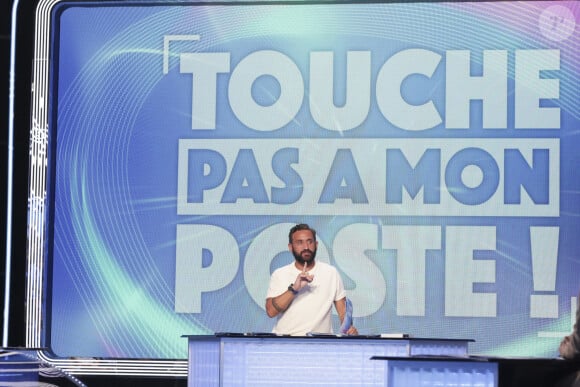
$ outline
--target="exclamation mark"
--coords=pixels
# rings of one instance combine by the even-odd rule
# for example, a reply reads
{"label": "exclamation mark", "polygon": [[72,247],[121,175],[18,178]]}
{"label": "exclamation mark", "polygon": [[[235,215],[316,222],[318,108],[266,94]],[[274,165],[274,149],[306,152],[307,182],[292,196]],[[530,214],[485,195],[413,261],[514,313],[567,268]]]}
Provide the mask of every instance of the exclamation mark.
{"label": "exclamation mark", "polygon": [[[558,253],[559,227],[530,227],[531,253],[532,263],[533,285],[534,292],[555,292],[556,286],[557,261]],[[530,297],[530,318],[558,318],[558,295],[554,294],[532,294]]]}

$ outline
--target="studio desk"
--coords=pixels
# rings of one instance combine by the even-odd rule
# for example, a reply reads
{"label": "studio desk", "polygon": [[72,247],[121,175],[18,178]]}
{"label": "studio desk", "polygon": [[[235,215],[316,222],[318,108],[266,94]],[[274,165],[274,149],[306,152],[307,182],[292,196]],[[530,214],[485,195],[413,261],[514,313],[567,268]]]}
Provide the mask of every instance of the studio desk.
{"label": "studio desk", "polygon": [[302,337],[278,336],[267,334],[247,334],[223,333],[210,336],[186,335],[188,342],[188,387],[237,386],[349,386],[428,387],[432,386],[498,387],[498,366],[496,362],[468,355],[468,344],[472,340],[399,337],[319,335]]}

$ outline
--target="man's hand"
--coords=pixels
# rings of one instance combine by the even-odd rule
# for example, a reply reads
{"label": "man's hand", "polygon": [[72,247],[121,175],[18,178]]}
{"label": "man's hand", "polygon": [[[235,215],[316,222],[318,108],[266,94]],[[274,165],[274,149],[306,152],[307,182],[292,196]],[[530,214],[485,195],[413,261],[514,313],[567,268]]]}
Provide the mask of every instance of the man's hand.
{"label": "man's hand", "polygon": [[290,305],[295,297],[295,293],[300,291],[304,287],[313,280],[314,276],[307,272],[307,263],[305,263],[302,271],[300,272],[292,286],[295,292],[286,291],[278,296],[266,299],[266,312],[269,317],[273,317],[285,311]]}
{"label": "man's hand", "polygon": [[307,270],[307,262],[305,262],[304,265],[302,272],[300,272],[295,281],[293,285],[293,287],[295,291],[299,291],[309,283],[313,281],[314,276],[310,274]]}

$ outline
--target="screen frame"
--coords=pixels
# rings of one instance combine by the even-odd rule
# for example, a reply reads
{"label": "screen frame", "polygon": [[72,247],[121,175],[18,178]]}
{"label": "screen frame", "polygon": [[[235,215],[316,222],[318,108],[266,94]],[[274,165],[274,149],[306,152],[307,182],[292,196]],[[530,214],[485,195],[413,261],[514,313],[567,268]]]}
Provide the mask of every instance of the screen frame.
{"label": "screen frame", "polygon": [[[54,210],[44,196],[51,182],[49,174],[50,166],[55,161],[50,159],[47,147],[51,107],[46,105],[51,88],[52,77],[51,54],[51,44],[57,33],[53,28],[54,10],[61,2],[60,0],[40,0],[35,9],[35,30],[32,38],[34,65],[30,64],[30,106],[27,121],[29,128],[28,136],[29,148],[27,192],[26,259],[26,300],[24,341],[27,347],[42,347],[50,344],[47,340],[50,322],[46,317],[49,306],[44,300],[51,298],[45,294],[50,288],[51,278],[47,273],[51,263],[46,261],[51,249],[50,236],[52,232],[46,220],[51,218],[50,212]],[[54,357],[49,349],[38,353],[42,359],[74,374],[117,374],[151,376],[171,375],[182,376],[187,375],[187,365],[184,359],[152,360],[142,359],[62,359]],[[155,2],[134,3],[130,2],[99,2],[79,1],[73,3],[84,6],[117,5],[123,6],[132,4],[147,5],[197,5],[208,6],[212,5],[307,4],[332,4],[333,2],[316,1],[304,2],[293,1],[227,2],[197,2],[193,3]],[[401,1],[377,1],[367,3],[401,3]],[[19,111],[26,111],[26,107],[18,107]],[[431,0],[415,2],[444,2]],[[14,246],[23,247],[21,241]],[[22,203],[18,204],[21,212]],[[346,2],[335,2],[342,4]]]}

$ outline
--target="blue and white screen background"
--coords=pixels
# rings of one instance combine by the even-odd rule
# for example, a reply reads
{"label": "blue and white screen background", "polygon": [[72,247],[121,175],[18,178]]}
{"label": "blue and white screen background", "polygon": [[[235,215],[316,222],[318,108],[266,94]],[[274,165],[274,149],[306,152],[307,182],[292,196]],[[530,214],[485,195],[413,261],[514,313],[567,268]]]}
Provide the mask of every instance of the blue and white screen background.
{"label": "blue and white screen background", "polygon": [[507,356],[556,356],[560,339],[571,330],[580,282],[580,218],[579,3],[572,1],[500,2],[422,3],[89,3],[61,2],[53,10],[48,167],[48,272],[46,340],[57,357],[84,356],[111,358],[186,358],[187,348],[182,335],[204,335],[216,332],[270,332],[274,323],[263,310],[270,272],[293,260],[287,246],[290,226],[306,222],[318,231],[318,260],[337,266],[354,307],[354,323],[361,334],[406,333],[416,337],[472,339],[470,353]]}

